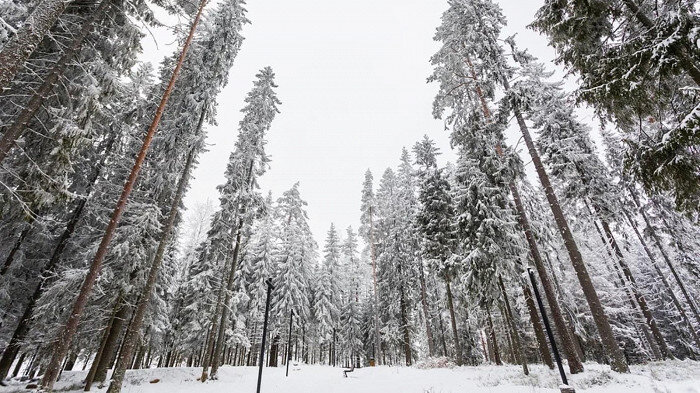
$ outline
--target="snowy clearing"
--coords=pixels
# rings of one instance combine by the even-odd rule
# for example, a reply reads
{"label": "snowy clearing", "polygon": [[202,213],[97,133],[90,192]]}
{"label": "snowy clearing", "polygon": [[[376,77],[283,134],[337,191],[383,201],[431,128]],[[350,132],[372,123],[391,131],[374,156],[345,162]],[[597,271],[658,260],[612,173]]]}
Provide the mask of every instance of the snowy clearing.
{"label": "snowy clearing", "polygon": [[[357,369],[346,378],[342,377],[342,368],[303,365],[290,369],[290,376],[285,379],[285,367],[265,368],[263,376],[262,393],[340,393],[363,392],[402,393],[429,393],[486,392],[493,393],[558,392],[558,376],[556,372],[540,365],[531,365],[531,376],[524,376],[517,365],[462,367],[450,369],[421,369],[410,367],[381,367]],[[628,393],[665,392],[693,393],[700,392],[700,363],[691,361],[669,361],[633,367],[630,375],[612,373],[607,366],[590,363],[586,365],[586,372],[569,379],[578,392],[603,392]],[[127,380],[121,392],[175,393],[184,392],[255,392],[257,377],[257,367],[238,367],[222,366],[219,380],[202,384],[196,380],[201,372],[201,368],[157,368],[127,372]],[[55,387],[60,391],[82,391],[81,381],[85,375],[84,371],[65,373]],[[13,381],[10,386],[0,388],[1,393],[25,391],[26,382]],[[105,392],[105,387],[92,391]],[[159,383],[149,383],[157,378]]]}

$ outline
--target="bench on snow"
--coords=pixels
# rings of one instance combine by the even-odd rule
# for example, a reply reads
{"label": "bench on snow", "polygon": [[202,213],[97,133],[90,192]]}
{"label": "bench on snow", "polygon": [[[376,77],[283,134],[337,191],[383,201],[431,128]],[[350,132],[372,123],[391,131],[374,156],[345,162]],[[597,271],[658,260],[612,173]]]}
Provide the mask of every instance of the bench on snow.
{"label": "bench on snow", "polygon": [[347,374],[353,372],[355,368],[354,365],[350,368],[346,368],[343,370],[343,374],[345,378],[347,378]]}

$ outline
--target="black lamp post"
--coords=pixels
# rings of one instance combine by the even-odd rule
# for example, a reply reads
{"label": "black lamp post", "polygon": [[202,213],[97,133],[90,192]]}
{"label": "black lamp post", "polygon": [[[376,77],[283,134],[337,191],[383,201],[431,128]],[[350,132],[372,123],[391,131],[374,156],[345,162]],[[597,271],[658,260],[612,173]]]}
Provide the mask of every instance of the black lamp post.
{"label": "black lamp post", "polygon": [[263,367],[264,362],[266,341],[268,321],[269,312],[271,297],[271,293],[274,287],[270,278],[266,279],[267,289],[267,294],[265,311],[261,344],[258,379],[257,382],[257,393],[260,393]]}
{"label": "black lamp post", "polygon": [[532,269],[528,268],[527,270],[538,305],[546,331],[558,368],[563,385],[561,388],[562,393],[575,393],[574,389],[568,385],[568,381],[564,370],[559,352],[556,344],[548,318],[540,295]]}

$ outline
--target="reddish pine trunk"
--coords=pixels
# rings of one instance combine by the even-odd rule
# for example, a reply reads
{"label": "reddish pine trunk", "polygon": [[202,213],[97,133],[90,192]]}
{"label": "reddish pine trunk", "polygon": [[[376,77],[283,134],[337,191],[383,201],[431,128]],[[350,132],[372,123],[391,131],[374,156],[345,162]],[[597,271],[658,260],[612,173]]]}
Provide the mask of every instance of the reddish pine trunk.
{"label": "reddish pine trunk", "polygon": [[126,183],[120,196],[88,272],[73,306],[66,324],[54,343],[52,357],[42,380],[42,386],[45,390],[52,391],[54,383],[58,375],[62,361],[66,354],[78,327],[79,321],[91,291],[99,275],[104,258],[107,253],[109,245],[122,215],[147,153],[173,89],[185,57],[194,35],[195,30],[200,19],[206,0],[202,0],[199,9],[172,74],[168,85],[163,95],[153,120],[149,128]]}

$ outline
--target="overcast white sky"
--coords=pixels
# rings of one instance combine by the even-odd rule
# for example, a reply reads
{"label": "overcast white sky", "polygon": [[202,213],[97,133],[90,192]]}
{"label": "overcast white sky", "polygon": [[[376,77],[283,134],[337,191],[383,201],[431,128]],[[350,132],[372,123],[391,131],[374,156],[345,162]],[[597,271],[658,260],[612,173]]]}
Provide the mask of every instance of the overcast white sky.
{"label": "overcast white sky", "polygon": [[[430,105],[438,87],[425,83],[430,71],[429,58],[438,48],[432,37],[447,4],[445,0],[249,0],[247,6],[250,23],[242,30],[246,39],[230,74],[230,81],[218,98],[218,125],[208,127],[209,151],[202,156],[185,202],[189,208],[209,198],[217,203],[218,194],[215,187],[222,182],[225,165],[234,143],[244,97],[251,87],[254,76],[260,68],[270,65],[276,72],[281,109],[268,136],[267,152],[272,158],[270,171],[260,181],[264,193],[271,189],[276,198],[299,180],[302,197],[307,201],[311,228],[321,248],[331,221],[342,231],[351,224],[356,229],[359,223],[360,192],[365,170],[369,168],[374,173],[377,183],[386,167],[397,165],[402,146],[409,148],[426,133],[443,149],[443,159],[453,160],[454,155],[449,151],[448,133],[441,122],[432,118]],[[507,35],[517,33],[518,44],[550,65],[554,54],[545,38],[526,28],[543,0],[500,0],[500,4],[508,20]],[[174,52],[175,46],[167,34],[156,32],[158,47],[148,38],[145,47],[148,59]],[[527,164],[531,159],[526,155],[522,157]]]}

